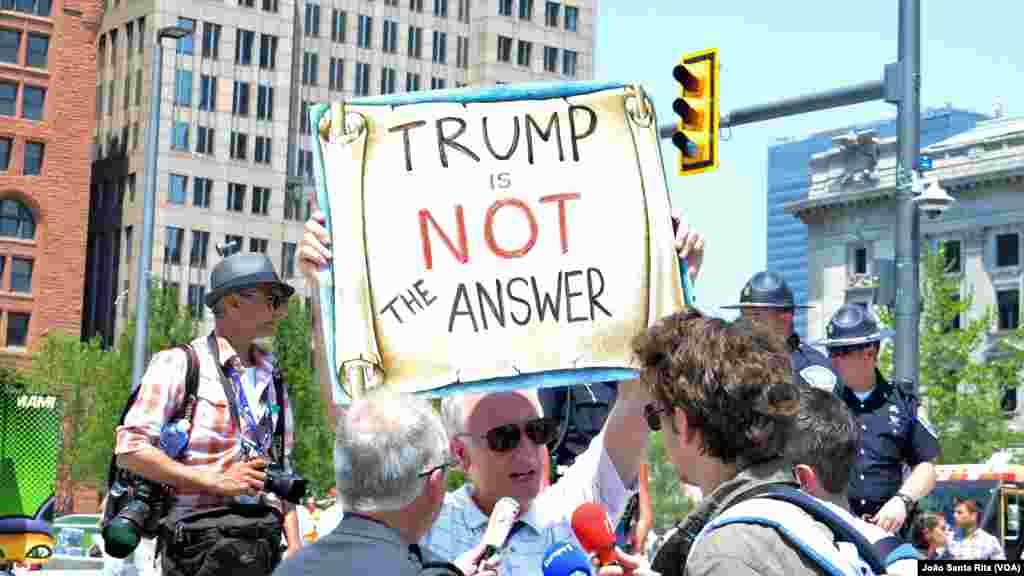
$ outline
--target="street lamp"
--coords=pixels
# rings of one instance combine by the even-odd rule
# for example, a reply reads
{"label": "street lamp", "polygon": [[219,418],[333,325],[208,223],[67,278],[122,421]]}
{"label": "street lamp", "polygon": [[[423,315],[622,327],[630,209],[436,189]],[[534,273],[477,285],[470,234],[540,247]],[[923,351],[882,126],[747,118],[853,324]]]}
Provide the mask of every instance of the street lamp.
{"label": "street lamp", "polygon": [[157,165],[159,145],[160,111],[162,92],[162,75],[163,49],[162,42],[164,38],[181,39],[192,34],[192,30],[177,26],[169,26],[158,29],[152,55],[152,92],[150,100],[150,118],[145,130],[144,160],[145,180],[143,203],[143,234],[136,278],[136,319],[132,386],[136,387],[140,384],[144,369],[148,339],[149,287],[152,263],[154,224],[154,208],[157,186]]}

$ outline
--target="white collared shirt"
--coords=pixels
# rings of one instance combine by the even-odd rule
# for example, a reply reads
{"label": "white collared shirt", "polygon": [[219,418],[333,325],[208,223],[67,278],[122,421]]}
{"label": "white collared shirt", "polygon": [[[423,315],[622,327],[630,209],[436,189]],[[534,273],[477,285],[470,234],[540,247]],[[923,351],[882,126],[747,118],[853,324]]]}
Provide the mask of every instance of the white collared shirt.
{"label": "white collared shirt", "polygon": [[[576,508],[583,503],[592,502],[602,505],[607,511],[612,525],[616,525],[636,487],[635,478],[632,487],[626,487],[604,448],[602,431],[559,481],[543,490],[520,518],[527,525],[510,536],[502,554],[498,571],[502,575],[542,575],[542,561],[546,550],[555,542],[570,541],[578,545],[571,526],[571,517]],[[439,516],[429,532],[420,543],[445,560],[452,561],[479,544],[483,537],[488,521],[471,497],[471,486],[467,484],[458,490],[447,494]]]}

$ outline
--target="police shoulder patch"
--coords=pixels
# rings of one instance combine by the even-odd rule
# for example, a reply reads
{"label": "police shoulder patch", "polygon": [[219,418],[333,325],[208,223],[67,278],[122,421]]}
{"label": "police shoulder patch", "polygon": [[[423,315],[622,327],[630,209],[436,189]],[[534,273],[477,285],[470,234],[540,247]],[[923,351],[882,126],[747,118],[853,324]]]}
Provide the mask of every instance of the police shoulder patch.
{"label": "police shoulder patch", "polygon": [[938,436],[937,431],[933,427],[922,410],[919,407],[916,417],[917,420],[925,430],[937,440]]}
{"label": "police shoulder patch", "polygon": [[819,365],[812,365],[803,369],[799,372],[800,376],[809,384],[813,387],[823,389],[829,391],[833,391],[837,383],[836,375],[826,367]]}

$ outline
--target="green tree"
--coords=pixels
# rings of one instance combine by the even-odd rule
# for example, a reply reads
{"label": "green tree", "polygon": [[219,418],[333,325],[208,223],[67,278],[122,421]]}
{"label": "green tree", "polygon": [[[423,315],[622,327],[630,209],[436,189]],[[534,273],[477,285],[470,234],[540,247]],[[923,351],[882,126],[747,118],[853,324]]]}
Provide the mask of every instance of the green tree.
{"label": "green tree", "polygon": [[683,494],[683,485],[679,479],[677,470],[667,456],[664,436],[671,433],[664,430],[650,434],[648,448],[648,486],[654,517],[652,528],[661,535],[687,515],[694,506],[692,500]]}
{"label": "green tree", "polygon": [[273,340],[273,352],[288,389],[296,430],[293,454],[293,464],[297,472],[309,480],[311,493],[323,495],[335,483],[333,461],[333,430],[327,428],[327,411],[321,399],[320,387],[312,365],[312,327],[310,315],[297,298],[290,299],[287,318],[278,323]]}
{"label": "green tree", "polygon": [[[1024,364],[1024,354],[1010,342],[1021,342],[1024,332],[1020,329],[1002,339],[992,340],[989,336],[994,318],[991,308],[972,318],[973,291],[968,287],[967,293],[961,297],[962,273],[949,271],[945,253],[941,249],[923,251],[920,265],[922,312],[920,318],[920,349],[919,388],[930,420],[939,436],[942,449],[939,463],[969,463],[984,462],[997,450],[1002,449],[1021,436],[1012,432],[1000,402],[1006,386],[1015,387]],[[892,346],[887,346],[881,355],[880,369],[888,378],[892,372]],[[891,327],[895,324],[890,310],[879,309],[881,323]],[[959,319],[959,329],[953,326]]]}

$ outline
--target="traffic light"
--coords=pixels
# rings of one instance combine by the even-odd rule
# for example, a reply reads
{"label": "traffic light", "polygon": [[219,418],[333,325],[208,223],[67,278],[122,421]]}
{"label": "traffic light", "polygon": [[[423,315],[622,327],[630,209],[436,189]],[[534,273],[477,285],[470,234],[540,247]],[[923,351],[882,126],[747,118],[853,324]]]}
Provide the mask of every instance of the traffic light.
{"label": "traffic light", "polygon": [[680,97],[673,102],[673,109],[679,117],[678,127],[672,137],[673,144],[679,149],[679,175],[688,175],[718,169],[718,134],[719,118],[718,95],[718,49],[710,49],[684,55],[673,71],[673,76],[680,85]]}

